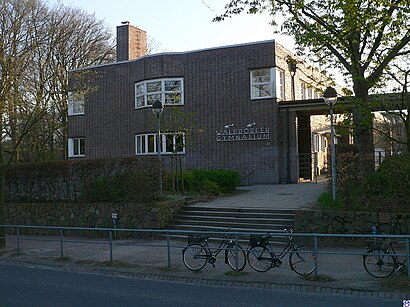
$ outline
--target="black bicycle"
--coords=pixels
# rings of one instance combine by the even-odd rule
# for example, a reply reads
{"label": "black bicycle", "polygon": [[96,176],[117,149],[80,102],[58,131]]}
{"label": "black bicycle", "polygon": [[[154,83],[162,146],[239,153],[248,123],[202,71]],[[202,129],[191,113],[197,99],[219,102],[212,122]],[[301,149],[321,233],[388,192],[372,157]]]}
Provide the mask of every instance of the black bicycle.
{"label": "black bicycle", "polygon": [[183,261],[184,265],[189,269],[193,271],[200,271],[208,262],[215,267],[216,258],[221,251],[225,251],[225,261],[233,270],[238,271],[243,270],[246,264],[246,254],[244,250],[240,245],[236,245],[234,241],[230,239],[225,235],[223,239],[215,250],[211,250],[208,241],[209,237],[205,236],[198,236],[188,235],[188,245],[182,250]]}
{"label": "black bicycle", "polygon": [[271,236],[270,234],[264,235],[251,235],[250,240],[250,245],[247,254],[248,264],[256,271],[261,272],[265,272],[274,267],[278,267],[282,264],[282,260],[289,252],[289,262],[290,268],[298,274],[303,275],[308,275],[315,271],[315,258],[313,250],[306,247],[298,246],[294,241],[292,235],[293,231],[284,229],[283,232],[288,234],[288,242],[282,251],[277,255],[273,250],[269,242]]}
{"label": "black bicycle", "polygon": [[401,271],[405,271],[405,263],[407,259],[401,262],[393,246],[404,243],[405,241],[402,242],[398,241],[394,242],[389,239],[385,240],[381,239],[371,239],[366,243],[368,243],[367,252],[363,257],[363,264],[366,271],[371,275],[378,278],[384,278],[389,276],[395,272]]}

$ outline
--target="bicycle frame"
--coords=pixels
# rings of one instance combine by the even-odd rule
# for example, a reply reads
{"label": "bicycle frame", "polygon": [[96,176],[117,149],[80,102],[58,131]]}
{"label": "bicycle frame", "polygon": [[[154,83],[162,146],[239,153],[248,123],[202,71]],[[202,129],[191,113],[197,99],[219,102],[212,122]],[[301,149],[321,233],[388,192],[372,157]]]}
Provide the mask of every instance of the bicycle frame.
{"label": "bicycle frame", "polygon": [[[293,238],[289,236],[288,237],[288,241],[286,245],[283,249],[278,255],[274,254],[274,257],[267,258],[263,258],[263,259],[272,261],[272,264],[276,259],[282,260],[288,253],[297,249],[297,245],[293,242]],[[267,243],[265,246],[269,248],[273,253],[275,252],[270,243]]]}

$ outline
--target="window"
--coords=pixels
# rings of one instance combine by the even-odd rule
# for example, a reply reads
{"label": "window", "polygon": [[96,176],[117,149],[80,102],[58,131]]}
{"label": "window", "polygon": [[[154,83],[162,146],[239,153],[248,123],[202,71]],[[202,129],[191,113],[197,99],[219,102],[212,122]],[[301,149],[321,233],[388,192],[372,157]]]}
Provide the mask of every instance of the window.
{"label": "window", "polygon": [[277,75],[276,94],[276,98],[281,98],[279,99],[285,100],[285,71],[281,69],[277,68],[276,71],[277,71]]}
{"label": "window", "polygon": [[68,114],[69,116],[76,115],[80,115],[84,114],[84,108],[85,100],[84,93],[78,92],[69,92],[68,95]]}
{"label": "window", "polygon": [[149,106],[153,104],[155,100],[160,100],[163,104],[168,105],[183,105],[183,78],[176,78],[174,79],[163,79],[146,81],[140,82],[135,84],[135,108],[140,108]]}
{"label": "window", "polygon": [[320,142],[320,136],[318,134],[314,134],[314,152],[319,152]]}
{"label": "window", "polygon": [[305,82],[301,82],[301,100],[303,100],[307,98],[307,87]]}
{"label": "window", "polygon": [[68,140],[68,156],[71,157],[84,157],[85,155],[85,138],[71,138],[69,139]]}
{"label": "window", "polygon": [[310,87],[308,89],[308,99],[313,99],[313,89],[314,88]]}
{"label": "window", "polygon": [[273,81],[274,81],[273,69],[269,68],[265,68],[261,69],[253,70],[250,72],[251,76],[251,99],[255,99],[272,98],[273,96],[273,89],[274,85]]}
{"label": "window", "polygon": [[[162,154],[173,154],[171,153],[184,154],[185,152],[185,137],[184,133],[161,133],[161,143],[160,145]],[[135,136],[136,144],[136,155],[142,155],[157,154],[157,136],[156,132],[151,134],[139,134]]]}

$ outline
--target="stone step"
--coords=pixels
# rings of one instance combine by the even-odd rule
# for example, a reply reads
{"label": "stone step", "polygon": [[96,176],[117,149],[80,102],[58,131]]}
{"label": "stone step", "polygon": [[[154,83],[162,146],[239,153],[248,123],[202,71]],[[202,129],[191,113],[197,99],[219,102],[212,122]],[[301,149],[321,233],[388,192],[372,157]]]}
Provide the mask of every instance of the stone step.
{"label": "stone step", "polygon": [[227,216],[222,216],[218,215],[212,216],[188,215],[179,215],[174,221],[188,220],[217,222],[218,221],[229,223],[246,223],[269,224],[278,224],[283,223],[288,224],[288,222],[293,223],[294,219],[288,218],[276,218],[275,216],[271,217],[259,217],[261,218],[242,216],[237,217]]}
{"label": "stone step", "polygon": [[183,224],[187,225],[206,226],[217,226],[228,227],[247,228],[264,229],[268,228],[277,229],[292,228],[294,224],[293,221],[287,221],[279,223],[258,223],[250,221],[251,222],[229,221],[225,220],[221,217],[220,220],[207,220],[181,219],[175,220],[170,224],[171,230],[175,226],[181,225]]}
{"label": "stone step", "polygon": [[206,211],[208,212],[215,211],[223,212],[221,211],[228,212],[234,212],[255,213],[273,213],[277,214],[281,213],[288,214],[294,214],[294,210],[292,209],[280,209],[260,208],[256,208],[252,207],[246,208],[237,208],[221,207],[217,207],[195,206],[186,206],[182,209],[185,210]]}
{"label": "stone step", "polygon": [[254,219],[261,218],[272,218],[289,219],[293,220],[294,218],[294,214],[286,213],[278,213],[276,214],[272,213],[256,212],[252,213],[220,211],[202,211],[186,210],[182,210],[179,214],[179,216],[202,216],[200,217],[209,216],[216,216],[246,218]]}

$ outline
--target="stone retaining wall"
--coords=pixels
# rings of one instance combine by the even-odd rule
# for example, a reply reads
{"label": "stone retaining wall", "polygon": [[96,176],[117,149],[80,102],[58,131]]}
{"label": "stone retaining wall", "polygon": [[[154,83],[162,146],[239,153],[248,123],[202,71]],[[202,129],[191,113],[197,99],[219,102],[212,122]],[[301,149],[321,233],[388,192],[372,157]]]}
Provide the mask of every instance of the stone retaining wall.
{"label": "stone retaining wall", "polygon": [[[294,231],[297,233],[313,233],[336,234],[372,234],[372,225],[376,226],[378,234],[384,233],[389,234],[410,234],[410,214],[402,213],[380,213],[358,212],[334,211],[297,210],[295,211],[295,226]],[[321,239],[321,242],[326,245],[337,243],[345,243],[346,240],[330,238],[328,239]],[[365,239],[350,240],[354,246],[354,241],[363,243]]]}
{"label": "stone retaining wall", "polygon": [[[7,203],[5,212],[6,223],[10,225],[54,226],[94,228],[107,228],[112,227],[112,222],[111,217],[112,213],[117,213],[117,228],[130,229],[165,229],[170,221],[185,204],[185,199],[171,201],[154,203],[136,203],[132,202],[124,203]],[[27,234],[37,234],[52,235],[56,232],[37,229],[32,229],[21,232]],[[67,236],[71,233],[67,231]]]}

